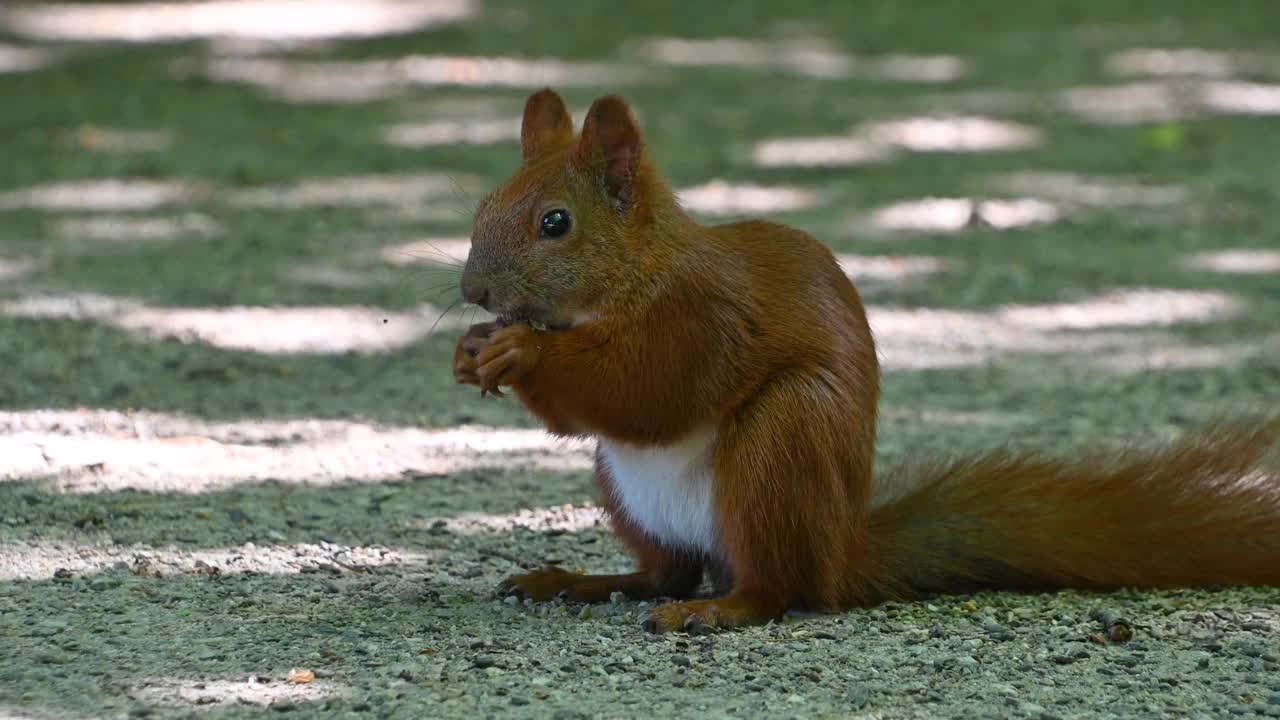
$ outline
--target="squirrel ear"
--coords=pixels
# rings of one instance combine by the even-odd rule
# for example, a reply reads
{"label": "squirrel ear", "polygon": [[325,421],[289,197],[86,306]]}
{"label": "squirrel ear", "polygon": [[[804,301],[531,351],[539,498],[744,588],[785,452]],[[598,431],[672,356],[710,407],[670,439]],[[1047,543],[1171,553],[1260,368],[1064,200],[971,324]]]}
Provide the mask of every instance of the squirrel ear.
{"label": "squirrel ear", "polygon": [[522,157],[526,161],[540,154],[547,148],[557,144],[566,144],[573,139],[573,122],[561,97],[548,87],[531,94],[526,102],[522,121],[521,136]]}
{"label": "squirrel ear", "polygon": [[611,95],[597,99],[588,110],[576,154],[579,165],[592,166],[603,163],[608,190],[614,197],[623,198],[631,183],[641,154],[643,145],[639,128],[626,102],[619,96]]}

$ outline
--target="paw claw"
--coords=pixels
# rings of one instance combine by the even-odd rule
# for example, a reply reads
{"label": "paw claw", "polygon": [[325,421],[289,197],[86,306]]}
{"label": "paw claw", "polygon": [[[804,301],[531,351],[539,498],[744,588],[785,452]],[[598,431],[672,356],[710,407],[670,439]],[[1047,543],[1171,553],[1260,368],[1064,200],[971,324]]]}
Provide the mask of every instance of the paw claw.
{"label": "paw claw", "polygon": [[656,635],[662,633],[660,625],[656,619],[652,617],[647,617],[642,624],[642,629],[647,633]]}
{"label": "paw claw", "polygon": [[711,629],[698,614],[691,614],[685,620],[682,625],[682,630],[691,635],[697,635],[708,634]]}

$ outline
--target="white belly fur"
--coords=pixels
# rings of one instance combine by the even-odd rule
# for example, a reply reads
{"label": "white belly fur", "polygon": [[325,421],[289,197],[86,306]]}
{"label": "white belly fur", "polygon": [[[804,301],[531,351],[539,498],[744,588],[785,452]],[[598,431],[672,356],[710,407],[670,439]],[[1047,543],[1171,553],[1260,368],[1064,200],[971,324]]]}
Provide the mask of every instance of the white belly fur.
{"label": "white belly fur", "polygon": [[718,555],[717,531],[712,505],[711,446],[715,439],[715,430],[695,431],[671,446],[639,447],[600,438],[599,445],[602,459],[609,472],[616,501],[626,516],[654,539],[666,546],[694,548],[711,555]]}

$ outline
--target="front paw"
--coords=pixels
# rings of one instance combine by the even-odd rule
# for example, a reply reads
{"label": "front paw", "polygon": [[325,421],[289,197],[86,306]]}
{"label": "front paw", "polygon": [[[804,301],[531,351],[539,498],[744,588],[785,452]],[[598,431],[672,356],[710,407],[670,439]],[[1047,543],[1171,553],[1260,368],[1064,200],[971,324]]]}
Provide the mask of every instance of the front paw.
{"label": "front paw", "polygon": [[481,388],[495,393],[500,385],[510,386],[528,375],[539,364],[542,348],[539,333],[526,324],[517,324],[494,330],[475,358],[476,367],[475,375]]}
{"label": "front paw", "polygon": [[509,577],[498,587],[497,594],[502,597],[512,596],[521,599],[528,599],[536,601],[546,601],[557,598],[573,601],[580,601],[574,590],[584,577],[580,574],[567,571],[559,567],[552,565],[541,570]]}
{"label": "front paw", "polygon": [[692,635],[709,634],[718,624],[719,615],[718,608],[711,604],[687,602],[685,603],[671,603],[659,606],[646,613],[642,625],[645,631],[652,634],[660,634],[677,631],[682,631]]}
{"label": "front paw", "polygon": [[[457,341],[453,359],[453,375],[457,383],[481,386],[481,381],[477,372],[479,367],[477,356],[488,345],[490,336],[500,327],[498,323],[491,322],[472,325]],[[498,396],[502,394],[495,391]]]}

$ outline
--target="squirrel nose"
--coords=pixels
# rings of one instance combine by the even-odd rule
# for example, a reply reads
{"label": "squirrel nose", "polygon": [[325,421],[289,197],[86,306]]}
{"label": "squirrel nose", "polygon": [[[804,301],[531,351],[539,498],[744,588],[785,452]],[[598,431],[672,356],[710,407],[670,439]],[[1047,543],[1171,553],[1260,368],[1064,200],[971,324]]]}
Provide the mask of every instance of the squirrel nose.
{"label": "squirrel nose", "polygon": [[474,274],[464,272],[461,279],[461,290],[463,298],[466,302],[480,306],[488,310],[488,306],[490,298],[489,288],[486,282],[478,278]]}

